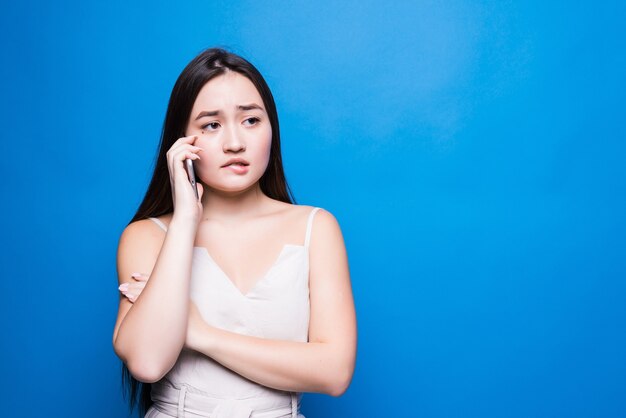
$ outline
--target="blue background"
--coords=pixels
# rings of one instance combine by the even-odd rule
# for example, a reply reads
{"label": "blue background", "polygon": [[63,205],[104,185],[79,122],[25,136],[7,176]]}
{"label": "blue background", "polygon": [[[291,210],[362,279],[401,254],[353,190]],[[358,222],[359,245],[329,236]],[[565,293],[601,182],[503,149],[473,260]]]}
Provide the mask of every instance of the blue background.
{"label": "blue background", "polygon": [[111,343],[118,298],[115,258],[119,236],[140,202],[149,182],[170,90],[186,63],[207,46],[223,46],[246,57],[262,71],[275,96],[280,117],[285,171],[298,203],[321,206],[337,216],[346,240],[358,318],[359,345],[355,374],[349,390],[340,398],[314,394],[304,395],[303,411],[307,418],[390,416],[452,417],[626,417],[626,179],[625,158],[626,16],[624,2],[504,1],[187,2],[3,2],[0,16],[3,58],[0,74],[2,86],[2,220],[2,402],[3,416],[127,417],[120,385],[120,364]]}

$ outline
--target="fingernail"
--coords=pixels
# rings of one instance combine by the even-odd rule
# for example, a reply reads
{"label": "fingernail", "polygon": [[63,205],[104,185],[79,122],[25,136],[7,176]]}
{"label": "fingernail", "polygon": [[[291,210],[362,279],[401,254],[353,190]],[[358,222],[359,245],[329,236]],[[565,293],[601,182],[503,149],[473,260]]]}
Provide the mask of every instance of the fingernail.
{"label": "fingernail", "polygon": [[142,275],[140,274],[142,273],[138,273],[134,272],[136,273],[131,274],[131,277],[135,278]]}
{"label": "fingernail", "polygon": [[124,284],[120,285],[118,289],[123,292],[129,291],[128,290],[128,283],[122,283]]}

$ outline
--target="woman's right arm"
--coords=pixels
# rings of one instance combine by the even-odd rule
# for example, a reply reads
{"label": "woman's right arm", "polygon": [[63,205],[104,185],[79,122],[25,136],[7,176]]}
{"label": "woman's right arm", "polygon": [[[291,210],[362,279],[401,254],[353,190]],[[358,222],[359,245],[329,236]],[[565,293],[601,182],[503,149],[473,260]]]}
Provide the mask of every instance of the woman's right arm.
{"label": "woman's right arm", "polygon": [[192,254],[196,231],[196,225],[193,221],[178,220],[174,216],[163,239],[163,231],[150,220],[137,221],[127,226],[120,237],[117,259],[118,280],[120,284],[131,281],[131,275],[136,272],[143,273],[150,277],[138,299],[133,303],[121,295],[118,315],[113,337],[114,350],[137,380],[150,383],[157,381],[173,367],[185,343],[189,304],[189,288]]}
{"label": "woman's right arm", "polygon": [[114,329],[113,344],[115,352],[124,362],[131,373],[137,380],[150,383],[160,380],[174,365],[186,341],[189,310],[189,293],[192,255],[196,232],[203,210],[202,202],[203,186],[197,183],[198,198],[193,190],[184,166],[184,159],[200,159],[201,148],[194,145],[197,136],[178,138],[166,154],[174,209],[172,218],[164,238],[161,230],[148,219],[134,222],[127,226],[120,237],[117,258],[118,280],[120,284],[132,280],[131,275],[136,272],[150,277],[140,295],[133,304],[120,294],[118,318]]}

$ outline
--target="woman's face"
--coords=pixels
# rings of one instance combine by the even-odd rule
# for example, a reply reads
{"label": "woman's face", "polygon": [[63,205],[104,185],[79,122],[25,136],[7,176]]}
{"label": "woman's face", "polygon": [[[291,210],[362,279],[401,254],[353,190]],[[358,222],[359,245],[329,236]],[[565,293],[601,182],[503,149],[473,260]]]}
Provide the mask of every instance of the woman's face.
{"label": "woman's face", "polygon": [[[186,130],[186,136],[199,135],[194,144],[204,149],[197,154],[202,158],[193,161],[197,179],[209,188],[226,192],[238,192],[254,186],[263,175],[269,162],[272,134],[270,122],[261,97],[256,88],[248,78],[236,72],[229,71],[224,74],[213,78],[202,87],[193,106]],[[242,158],[249,164],[245,167],[224,167],[231,158]]]}

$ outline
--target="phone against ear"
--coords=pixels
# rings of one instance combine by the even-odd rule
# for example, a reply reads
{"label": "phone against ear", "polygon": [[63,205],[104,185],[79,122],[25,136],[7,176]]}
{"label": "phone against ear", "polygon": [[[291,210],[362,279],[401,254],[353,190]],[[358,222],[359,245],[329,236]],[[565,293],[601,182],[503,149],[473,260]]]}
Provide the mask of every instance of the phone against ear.
{"label": "phone against ear", "polygon": [[190,159],[185,159],[185,165],[189,180],[194,190],[196,197],[196,199],[199,199],[194,168],[193,165],[193,161]]}

